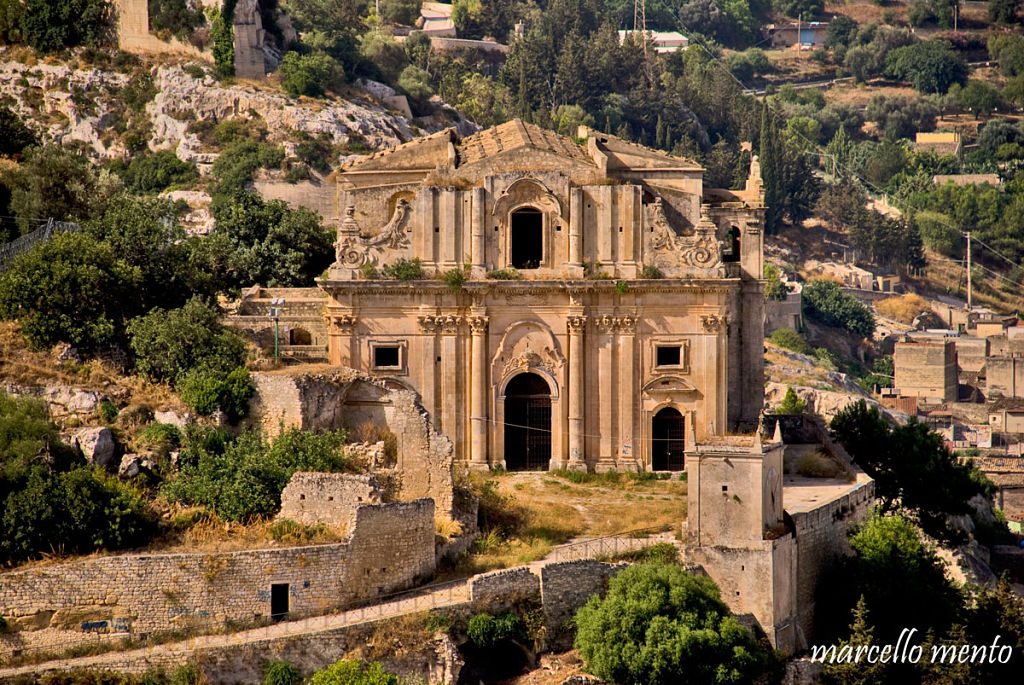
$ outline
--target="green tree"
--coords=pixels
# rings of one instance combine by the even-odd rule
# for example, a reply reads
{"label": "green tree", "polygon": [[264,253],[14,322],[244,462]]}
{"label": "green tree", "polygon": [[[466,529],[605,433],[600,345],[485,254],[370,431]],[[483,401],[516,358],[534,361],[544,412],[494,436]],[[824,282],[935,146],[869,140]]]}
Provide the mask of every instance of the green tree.
{"label": "green tree", "polygon": [[319,215],[303,208],[293,210],[280,200],[265,201],[255,192],[245,192],[214,206],[215,227],[213,234],[224,239],[220,246],[227,249],[222,267],[225,271],[223,281],[229,288],[258,283],[270,286],[293,286],[308,285],[334,260],[333,234],[323,227]]}
{"label": "green tree", "polygon": [[989,0],[988,5],[988,16],[990,21],[1003,24],[1009,24],[1020,23],[1019,8],[1020,0]]}
{"label": "green tree", "polygon": [[250,400],[255,393],[255,387],[247,369],[240,367],[229,369],[213,366],[201,365],[190,370],[178,379],[177,385],[182,401],[201,416],[210,416],[219,409],[231,423],[235,423],[248,414]]}
{"label": "green tree", "polygon": [[694,575],[675,565],[660,563],[642,563],[627,568],[611,579],[606,597],[593,596],[576,614],[576,646],[590,672],[605,680],[626,685],[669,683],[730,683],[751,682],[771,665],[771,656],[731,614],[720,598],[719,590],[709,578]]}
{"label": "green tree", "polygon": [[29,232],[38,226],[41,221],[51,218],[63,221],[80,221],[88,218],[97,204],[97,179],[87,158],[55,145],[27,148],[24,161],[16,171],[6,174],[5,181],[11,190],[10,208],[17,216],[22,233]]}
{"label": "green tree", "polygon": [[21,34],[25,42],[40,52],[52,52],[81,45],[97,45],[110,40],[112,28],[112,5],[106,0],[65,0],[58,2],[51,0],[25,0],[23,12],[20,18]]}
{"label": "green tree", "polygon": [[195,164],[180,160],[173,151],[166,150],[148,154],[143,154],[133,157],[128,165],[119,171],[127,189],[133,192],[143,194],[158,193],[172,186],[189,185],[199,177]]}
{"label": "green tree", "polygon": [[158,35],[172,35],[182,41],[187,41],[197,29],[206,24],[201,7],[189,0],[149,0],[149,27]]}
{"label": "green tree", "polygon": [[780,136],[774,117],[766,102],[762,107],[760,130],[760,155],[761,171],[764,182],[766,211],[765,216],[765,228],[767,232],[776,232],[781,228],[784,199],[784,175],[782,153],[780,146]]}
{"label": "green tree", "polygon": [[119,258],[113,247],[83,233],[59,235],[14,259],[8,270],[0,274],[0,317],[18,320],[23,334],[33,348],[43,349],[60,342],[66,342],[86,352],[102,350],[120,341],[126,319],[126,307],[131,307],[141,281],[141,271]]}
{"label": "green tree", "polygon": [[858,301],[852,296],[842,292],[839,285],[833,281],[823,280],[814,280],[806,284],[802,293],[805,312],[808,316],[830,326],[842,328],[860,337],[869,338],[873,335],[875,327],[874,317],[870,309]]}
{"label": "green tree", "polygon": [[382,0],[380,7],[381,18],[387,22],[411,26],[415,23],[419,16],[420,4],[419,0]]}
{"label": "green tree", "polygon": [[1,105],[0,110],[0,155],[9,156],[17,155],[27,148],[37,144],[37,139],[30,129],[24,124],[19,116],[8,105]]}
{"label": "green tree", "polygon": [[407,65],[407,57],[404,50],[386,30],[376,29],[364,33],[359,40],[359,51],[364,60],[376,70],[383,79],[389,83],[396,83],[402,71]]}
{"label": "green tree", "polygon": [[131,348],[136,358],[136,370],[153,381],[175,383],[188,372],[197,367],[228,371],[244,364],[245,348],[243,341],[233,332],[223,327],[219,320],[219,311],[195,296],[181,308],[168,311],[157,307],[147,314],[130,322],[127,331],[131,340]]}
{"label": "green tree", "polygon": [[962,535],[948,526],[947,516],[971,513],[967,503],[974,496],[990,497],[994,491],[993,486],[982,476],[973,463],[961,463],[946,447],[942,436],[929,430],[928,426],[913,419],[904,426],[890,427],[876,407],[869,408],[861,401],[847,406],[833,418],[830,427],[854,459],[875,481],[876,491],[883,513],[901,508],[914,513],[928,535],[945,540],[958,540]]}
{"label": "green tree", "polygon": [[885,71],[889,76],[911,82],[915,89],[923,93],[945,93],[955,83],[963,85],[967,82],[967,66],[963,59],[955,54],[948,43],[936,40],[923,42],[894,49],[887,55]]}
{"label": "green tree", "polygon": [[806,402],[798,397],[793,388],[789,386],[782,401],[775,410],[780,414],[802,414],[807,410]]}
{"label": "green tree", "polygon": [[364,662],[353,660],[341,660],[313,674],[309,681],[309,685],[399,685],[399,680],[397,676],[387,673],[379,662]]}
{"label": "green tree", "polygon": [[219,78],[228,78],[235,74],[234,34],[233,29],[233,19],[234,11],[237,0],[224,0],[219,8],[214,7],[209,10],[211,29],[212,52],[215,64],[215,72]]}
{"label": "green tree", "polygon": [[1005,105],[999,91],[992,86],[981,81],[972,79],[968,81],[966,87],[961,88],[955,85],[950,89],[950,93],[959,102],[960,106],[971,112],[985,116],[989,115]]}
{"label": "green tree", "polygon": [[283,89],[292,97],[306,96],[321,97],[329,90],[334,90],[342,83],[344,76],[343,68],[330,56],[323,52],[315,52],[304,55],[294,51],[289,51],[284,56],[278,69]]}
{"label": "green tree", "polygon": [[[839,662],[826,665],[823,675],[826,682],[837,685],[873,685],[877,683],[892,682],[893,675],[888,664],[878,662],[872,663],[865,659],[854,663]],[[850,626],[849,636],[838,643],[837,649],[848,647],[853,650],[863,647],[868,648],[875,644],[874,630],[869,620],[869,613],[865,597],[861,595],[853,611],[853,620]]]}
{"label": "green tree", "polygon": [[823,0],[772,0],[772,6],[777,10],[789,17],[798,18],[809,20],[822,15],[824,11],[824,4]]}
{"label": "green tree", "polygon": [[433,94],[433,89],[431,83],[430,74],[425,70],[413,65],[409,65],[404,68],[399,76],[397,83],[398,87],[404,91],[415,101],[421,103],[426,102]]}

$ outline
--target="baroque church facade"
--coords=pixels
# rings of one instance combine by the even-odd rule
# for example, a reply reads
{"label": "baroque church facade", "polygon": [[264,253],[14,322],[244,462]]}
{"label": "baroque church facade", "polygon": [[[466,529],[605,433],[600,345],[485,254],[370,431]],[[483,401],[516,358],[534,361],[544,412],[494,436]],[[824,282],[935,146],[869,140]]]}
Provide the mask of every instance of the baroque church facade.
{"label": "baroque church facade", "polygon": [[[743,190],[706,189],[696,163],[582,127],[576,140],[515,120],[463,138],[449,129],[349,163],[338,174],[338,195],[345,215],[338,232],[335,262],[318,284],[325,295],[327,354],[330,364],[350,367],[416,391],[438,430],[453,440],[456,455],[474,468],[628,470],[682,470],[688,434],[698,441],[755,424],[763,403],[763,189],[756,157]],[[417,281],[380,278],[381,268],[418,259],[426,277]]]}

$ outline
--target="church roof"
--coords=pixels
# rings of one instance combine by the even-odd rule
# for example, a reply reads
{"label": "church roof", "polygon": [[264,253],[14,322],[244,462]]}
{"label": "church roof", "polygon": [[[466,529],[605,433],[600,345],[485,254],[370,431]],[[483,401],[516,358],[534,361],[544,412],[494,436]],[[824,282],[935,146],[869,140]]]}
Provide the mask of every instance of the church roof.
{"label": "church roof", "polygon": [[608,156],[608,166],[609,170],[622,169],[691,169],[695,171],[702,170],[701,166],[693,160],[672,155],[666,152],[641,145],[610,134],[592,132],[599,149]]}
{"label": "church roof", "polygon": [[549,152],[553,154],[593,165],[593,161],[582,147],[569,138],[518,119],[514,119],[505,123],[479,132],[463,139],[457,146],[458,165],[471,164],[507,151],[524,148],[530,148]]}
{"label": "church roof", "polygon": [[375,152],[369,155],[359,157],[341,167],[343,172],[358,171],[376,171],[431,170],[439,166],[450,162],[450,145],[455,135],[453,127],[393,147]]}

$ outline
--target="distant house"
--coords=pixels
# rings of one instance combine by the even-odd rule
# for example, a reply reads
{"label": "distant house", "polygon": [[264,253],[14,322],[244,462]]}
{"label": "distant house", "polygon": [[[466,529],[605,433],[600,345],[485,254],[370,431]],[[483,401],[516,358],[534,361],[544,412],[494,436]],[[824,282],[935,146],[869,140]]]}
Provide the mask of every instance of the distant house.
{"label": "distant house", "polygon": [[454,38],[457,34],[452,18],[452,5],[438,2],[425,2],[421,5],[420,14],[420,30],[425,34],[431,37],[441,37]]}
{"label": "distant house", "polygon": [[998,174],[982,174],[954,174],[934,175],[932,178],[934,185],[943,185],[947,183],[952,183],[959,186],[976,185],[988,184],[997,187],[1001,186],[1002,182]]}
{"label": "distant house", "polygon": [[829,22],[792,22],[783,24],[768,24],[763,29],[766,36],[771,42],[771,47],[778,48],[796,47],[801,48],[812,48],[823,47],[827,36]]}
{"label": "distant house", "polygon": [[[676,31],[666,32],[646,31],[647,38],[657,53],[671,53],[688,48],[689,38]],[[618,31],[620,43],[623,43],[628,35],[635,32],[631,31],[620,30]]]}
{"label": "distant house", "polygon": [[896,343],[893,357],[895,380],[894,386],[900,395],[918,397],[922,403],[935,404],[957,400],[958,388],[957,355],[954,341],[944,338],[927,340],[909,339]]}
{"label": "distant house", "polygon": [[989,409],[989,426],[994,431],[1002,433],[1024,433],[1024,399],[1012,398],[1006,398],[994,402]]}
{"label": "distant house", "polygon": [[915,152],[932,152],[938,155],[949,155],[960,157],[962,150],[962,141],[960,132],[954,131],[940,131],[936,132],[917,132],[915,139]]}

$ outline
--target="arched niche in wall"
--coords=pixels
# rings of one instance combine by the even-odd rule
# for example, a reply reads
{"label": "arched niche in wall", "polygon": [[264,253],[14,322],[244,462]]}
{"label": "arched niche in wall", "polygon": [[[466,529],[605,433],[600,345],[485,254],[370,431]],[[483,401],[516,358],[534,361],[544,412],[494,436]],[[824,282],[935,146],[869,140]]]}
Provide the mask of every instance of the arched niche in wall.
{"label": "arched niche in wall", "polygon": [[500,242],[504,266],[525,269],[552,267],[553,234],[564,227],[562,202],[538,179],[524,177],[513,182],[496,197],[492,212],[496,228],[500,230]]}

